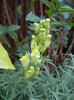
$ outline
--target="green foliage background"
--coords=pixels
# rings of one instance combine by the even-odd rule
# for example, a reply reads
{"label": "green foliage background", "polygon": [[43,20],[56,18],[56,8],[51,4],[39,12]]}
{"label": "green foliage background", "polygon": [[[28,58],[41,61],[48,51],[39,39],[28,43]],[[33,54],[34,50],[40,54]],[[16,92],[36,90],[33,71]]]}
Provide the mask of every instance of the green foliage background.
{"label": "green foliage background", "polygon": [[[40,66],[41,69],[37,78],[32,80],[30,83],[29,80],[24,80],[24,74],[25,76],[24,69],[21,63],[18,59],[24,55],[25,55],[26,51],[30,51],[30,43],[32,34],[36,34],[34,32],[35,30],[33,24],[34,23],[29,23],[28,28],[28,34],[26,38],[24,39],[19,43],[17,33],[16,35],[14,31],[18,30],[20,27],[17,25],[13,25],[5,27],[1,25],[0,26],[0,42],[5,43],[10,49],[10,46],[13,52],[10,53],[11,58],[15,59],[15,63],[14,64],[16,68],[16,70],[15,71],[9,70],[0,70],[0,100],[74,100],[74,55],[70,53],[71,54],[66,54],[66,58],[64,59],[62,64],[61,65],[59,64],[55,65],[53,62],[53,59],[51,59],[50,54],[54,55],[50,52],[49,51],[46,58],[45,56],[40,59],[42,59],[42,63]],[[72,40],[73,39],[69,37],[73,37],[72,27],[74,26],[74,22],[73,24],[72,19],[74,16],[74,10],[71,6],[70,4],[72,0],[54,0],[53,2],[49,2],[44,0],[41,0],[43,3],[47,5],[50,9],[46,11],[47,14],[51,20],[51,21],[50,25],[52,26],[50,32],[51,33],[52,31],[52,34],[51,45],[54,50],[57,49],[58,45],[58,43],[63,42],[64,42],[64,50],[68,48],[68,42]],[[27,21],[38,22],[42,19],[46,19],[44,16],[40,16],[40,18],[31,12],[27,15],[26,19]],[[9,34],[11,38],[17,42],[18,46],[15,51],[13,47],[11,47],[6,36],[8,34]],[[30,12],[35,2],[35,0],[32,0],[30,7]],[[55,68],[51,75],[50,70],[50,69],[51,65]],[[63,33],[62,36],[62,38],[57,38],[56,40],[56,37],[60,35],[61,31]],[[22,14],[21,11],[19,13],[20,5],[18,10],[19,14],[21,15]],[[64,35],[67,31],[68,35]],[[62,55],[65,55],[64,53],[62,50]],[[48,63],[49,67],[45,67]],[[59,55],[57,54],[54,56],[56,57]],[[13,55],[17,56],[13,58]],[[58,2],[61,1],[61,3]]]}

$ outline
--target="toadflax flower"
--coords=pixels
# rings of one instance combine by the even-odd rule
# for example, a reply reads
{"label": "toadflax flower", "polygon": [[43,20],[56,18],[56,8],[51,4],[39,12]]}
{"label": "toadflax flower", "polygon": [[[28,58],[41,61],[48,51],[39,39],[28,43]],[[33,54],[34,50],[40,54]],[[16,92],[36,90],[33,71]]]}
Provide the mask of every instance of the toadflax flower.
{"label": "toadflax flower", "polygon": [[32,51],[31,56],[33,61],[38,61],[36,60],[40,58],[40,54],[39,50],[36,49]]}
{"label": "toadflax flower", "polygon": [[34,76],[34,67],[32,66],[31,65],[30,70],[28,70],[26,74],[26,78],[30,78],[33,74]]}
{"label": "toadflax flower", "polygon": [[51,36],[52,35],[48,35],[45,40],[44,46],[47,48],[47,46],[48,48],[51,42],[50,40]]}
{"label": "toadflax flower", "polygon": [[45,38],[45,35],[46,31],[43,27],[42,29],[41,27],[39,35],[39,38],[42,42]]}
{"label": "toadflax flower", "polygon": [[27,54],[20,59],[22,64],[24,67],[29,66],[27,65],[31,62],[30,61]]}

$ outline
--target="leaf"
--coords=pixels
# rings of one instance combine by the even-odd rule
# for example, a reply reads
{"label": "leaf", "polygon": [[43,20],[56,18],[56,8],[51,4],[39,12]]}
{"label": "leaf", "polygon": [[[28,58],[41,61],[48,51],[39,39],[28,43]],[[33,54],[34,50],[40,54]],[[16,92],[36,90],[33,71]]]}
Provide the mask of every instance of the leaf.
{"label": "leaf", "polygon": [[63,39],[61,38],[57,38],[59,39],[55,40],[55,43],[63,42]]}
{"label": "leaf", "polygon": [[0,25],[0,35],[4,33],[7,33],[18,30],[20,27],[21,26],[17,25],[5,26]]}
{"label": "leaf", "polygon": [[1,38],[4,43],[7,44],[7,45],[10,49],[11,46],[8,41],[7,37],[6,37],[4,33],[2,36],[1,34]]}
{"label": "leaf", "polygon": [[62,6],[61,6],[56,9],[72,9],[70,6],[66,5]]}
{"label": "leaf", "polygon": [[22,6],[20,4],[17,9],[19,19],[20,17],[21,19],[22,13]]}
{"label": "leaf", "polygon": [[7,52],[0,43],[0,69],[10,69],[15,70],[15,68],[13,64],[12,64]]}
{"label": "leaf", "polygon": [[51,46],[55,49],[57,48],[57,44],[55,42],[51,42]]}
{"label": "leaf", "polygon": [[12,32],[8,33],[12,39],[16,40],[17,43],[18,39],[18,36],[16,32]]}
{"label": "leaf", "polygon": [[27,14],[26,20],[29,21],[35,22],[39,22],[40,20],[40,18],[33,14],[32,13],[31,11],[29,14]]}
{"label": "leaf", "polygon": [[34,5],[36,0],[32,0],[30,4],[30,8],[29,11],[31,11]]}
{"label": "leaf", "polygon": [[74,23],[69,23],[58,21],[52,21],[51,20],[50,25],[67,25],[74,26]]}
{"label": "leaf", "polygon": [[70,17],[70,13],[68,12],[64,12],[63,15],[65,19],[68,19]]}
{"label": "leaf", "polygon": [[61,6],[56,9],[60,11],[57,11],[57,13],[61,13],[65,12],[69,13],[67,12],[71,13],[74,12],[74,8],[73,10],[70,6],[66,5],[63,6]]}
{"label": "leaf", "polygon": [[58,14],[64,12],[70,12],[70,13],[74,12],[74,9],[64,9],[57,11]]}

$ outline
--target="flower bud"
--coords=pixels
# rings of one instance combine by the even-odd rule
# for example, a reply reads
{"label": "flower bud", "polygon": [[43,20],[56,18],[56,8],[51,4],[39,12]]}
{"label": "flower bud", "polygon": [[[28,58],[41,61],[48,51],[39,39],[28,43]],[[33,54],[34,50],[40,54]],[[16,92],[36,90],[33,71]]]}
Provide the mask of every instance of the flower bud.
{"label": "flower bud", "polygon": [[37,37],[34,35],[32,35],[32,39],[35,39],[37,42]]}
{"label": "flower bud", "polygon": [[46,22],[50,22],[50,19],[48,18],[47,17]]}
{"label": "flower bud", "polygon": [[32,76],[34,73],[34,67],[32,66],[31,65],[30,69]]}
{"label": "flower bud", "polygon": [[36,33],[38,33],[39,29],[39,25],[36,23],[34,23]]}
{"label": "flower bud", "polygon": [[45,23],[45,20],[41,20],[40,23]]}
{"label": "flower bud", "polygon": [[34,23],[35,28],[36,27],[38,27],[40,26],[36,23]]}

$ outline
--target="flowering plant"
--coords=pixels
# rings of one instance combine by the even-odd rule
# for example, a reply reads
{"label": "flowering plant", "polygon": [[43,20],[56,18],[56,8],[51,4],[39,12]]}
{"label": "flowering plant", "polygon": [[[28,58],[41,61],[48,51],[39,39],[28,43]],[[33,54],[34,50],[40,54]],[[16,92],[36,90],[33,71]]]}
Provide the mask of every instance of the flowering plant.
{"label": "flowering plant", "polygon": [[[37,33],[37,36],[33,35],[32,34],[31,48],[31,52],[32,50],[31,54],[27,54],[20,59],[23,66],[24,66],[25,72],[25,79],[29,78],[30,79],[34,78],[32,77],[37,77],[39,69],[39,67],[38,67],[41,63],[40,54],[43,54],[44,52],[47,48],[48,47],[49,47],[51,40],[50,42],[51,35],[49,35],[49,31],[50,25],[49,26],[50,21],[51,20],[47,18],[46,20],[42,20],[41,19],[40,24],[34,23],[35,29],[35,33]],[[36,66],[37,63],[38,66]]]}

